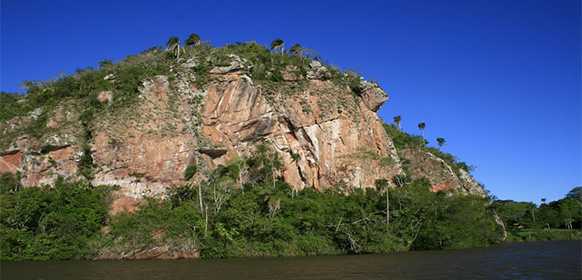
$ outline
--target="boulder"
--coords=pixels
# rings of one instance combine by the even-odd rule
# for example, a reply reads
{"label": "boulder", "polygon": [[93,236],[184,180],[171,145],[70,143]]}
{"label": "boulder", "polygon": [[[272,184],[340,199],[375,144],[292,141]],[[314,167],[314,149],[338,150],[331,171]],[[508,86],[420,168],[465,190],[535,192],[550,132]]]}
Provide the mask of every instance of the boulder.
{"label": "boulder", "polygon": [[385,103],[388,99],[388,95],[384,91],[383,89],[379,87],[376,83],[371,83],[366,81],[362,81],[360,85],[361,89],[361,95],[364,102],[369,109],[375,112],[377,112],[381,105]]}
{"label": "boulder", "polygon": [[113,100],[113,93],[110,91],[100,91],[97,96],[97,100],[101,103],[108,103],[108,104],[112,102]]}
{"label": "boulder", "polygon": [[311,61],[309,65],[309,69],[307,72],[307,79],[314,80],[326,80],[331,78],[331,74],[328,70],[327,67],[323,66],[319,61],[315,60]]}

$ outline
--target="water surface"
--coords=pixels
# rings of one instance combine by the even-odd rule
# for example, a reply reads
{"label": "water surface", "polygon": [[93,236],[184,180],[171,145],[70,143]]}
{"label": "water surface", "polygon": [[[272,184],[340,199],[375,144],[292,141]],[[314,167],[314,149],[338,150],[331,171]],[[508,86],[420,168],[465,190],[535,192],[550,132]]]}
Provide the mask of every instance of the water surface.
{"label": "water surface", "polygon": [[221,260],[135,261],[74,261],[52,262],[7,262],[1,264],[1,280],[19,279],[49,280],[56,279],[64,280],[99,279],[140,280],[159,279],[251,279],[255,280],[288,279],[479,279],[582,279],[582,241],[551,241],[507,244],[486,248],[460,250],[407,252],[387,255],[335,256],[283,258],[248,258]]}

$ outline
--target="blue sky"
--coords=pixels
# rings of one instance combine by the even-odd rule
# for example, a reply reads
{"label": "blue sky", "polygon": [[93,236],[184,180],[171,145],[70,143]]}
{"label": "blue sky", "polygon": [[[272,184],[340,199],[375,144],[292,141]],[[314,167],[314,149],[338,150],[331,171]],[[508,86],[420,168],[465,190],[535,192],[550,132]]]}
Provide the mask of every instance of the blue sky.
{"label": "blue sky", "polygon": [[94,66],[102,59],[117,60],[156,45],[163,45],[170,35],[184,37],[193,31],[214,45],[253,40],[265,44],[279,36],[289,44],[296,42],[315,50],[330,63],[345,69],[357,70],[367,78],[379,81],[392,97],[379,112],[388,123],[396,115],[402,115],[404,129],[415,133],[417,122],[427,122],[426,136],[431,140],[442,135],[448,142],[444,149],[476,167],[474,175],[499,198],[539,202],[542,197],[552,200],[560,198],[573,186],[582,184],[581,14],[580,0],[418,1],[412,0],[390,1],[96,1],[35,1],[1,0],[0,87],[2,91],[21,91],[21,81],[51,79],[83,67]]}

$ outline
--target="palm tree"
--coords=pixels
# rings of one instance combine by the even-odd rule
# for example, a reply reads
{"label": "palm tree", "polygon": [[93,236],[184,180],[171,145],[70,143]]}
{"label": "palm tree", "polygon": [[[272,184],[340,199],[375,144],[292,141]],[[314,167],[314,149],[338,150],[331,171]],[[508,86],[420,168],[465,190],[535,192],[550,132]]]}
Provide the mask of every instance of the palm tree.
{"label": "palm tree", "polygon": [[418,127],[421,132],[421,135],[424,139],[424,130],[426,127],[426,123],[424,122],[420,122],[418,125]]}
{"label": "palm tree", "polygon": [[278,38],[274,40],[273,40],[271,44],[271,50],[274,50],[272,51],[279,49],[283,54],[283,50],[284,42],[282,39]]}
{"label": "palm tree", "polygon": [[439,137],[437,138],[436,139],[437,143],[440,149],[441,148],[445,145],[446,141],[444,138],[440,137]]}
{"label": "palm tree", "polygon": [[191,33],[185,43],[186,45],[191,47],[192,46],[196,46],[200,45],[201,39],[199,35],[194,33]]}
{"label": "palm tree", "polygon": [[167,50],[173,52],[176,56],[178,60],[179,58],[180,50],[181,50],[179,37],[173,36],[169,38],[166,44]]}
{"label": "palm tree", "polygon": [[394,117],[393,120],[399,130],[401,129],[400,122],[401,124],[401,117],[402,116],[398,115]]}
{"label": "palm tree", "polygon": [[384,193],[386,197],[386,223],[388,226],[390,222],[389,205],[389,187],[388,180],[384,179],[380,179],[376,180],[375,184],[378,191],[384,192]]}
{"label": "palm tree", "polygon": [[297,43],[296,42],[289,50],[289,51],[291,54],[292,55],[302,57],[303,55],[303,49],[301,45]]}

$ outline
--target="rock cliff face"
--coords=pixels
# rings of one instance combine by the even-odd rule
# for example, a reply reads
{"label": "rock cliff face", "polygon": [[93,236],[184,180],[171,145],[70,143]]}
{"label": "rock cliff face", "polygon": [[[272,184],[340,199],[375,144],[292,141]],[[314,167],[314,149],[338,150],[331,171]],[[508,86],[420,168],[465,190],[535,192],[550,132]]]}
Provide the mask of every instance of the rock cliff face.
{"label": "rock cliff face", "polygon": [[[22,184],[27,186],[50,184],[59,176],[81,180],[84,165],[89,158],[92,184],[119,185],[122,199],[138,199],[146,195],[161,195],[169,187],[185,183],[183,174],[188,165],[196,165],[201,171],[208,171],[235,158],[252,153],[256,143],[267,142],[279,153],[284,163],[281,177],[296,189],[311,187],[318,189],[339,186],[350,188],[373,187],[377,179],[390,179],[404,173],[399,155],[376,112],[389,96],[376,84],[362,80],[358,81],[357,90],[331,81],[329,69],[316,61],[310,62],[306,74],[288,66],[277,85],[255,82],[248,71],[253,65],[235,55],[230,55],[228,64],[206,70],[208,82],[202,87],[195,72],[197,61],[192,59],[172,66],[170,75],[158,75],[142,80],[137,101],[123,108],[109,109],[117,100],[116,91],[101,91],[93,98],[108,108],[99,114],[89,123],[82,123],[82,108],[76,105],[74,99],[63,100],[52,112],[35,112],[0,123],[0,134],[3,139],[0,154],[0,172],[20,173]],[[432,154],[414,155],[415,151],[401,151],[410,159],[417,159],[412,164],[411,175],[415,177],[429,177],[435,190],[456,189],[471,193],[482,193],[481,187],[467,174],[457,175]],[[40,115],[46,118],[42,135],[33,135],[19,128]],[[105,76],[105,83],[115,83],[114,73]]]}
{"label": "rock cliff face", "polygon": [[410,176],[414,178],[427,178],[431,184],[433,191],[457,191],[463,193],[475,194],[484,196],[485,192],[483,188],[468,172],[463,169],[459,168],[455,170],[449,163],[428,151],[411,148],[400,150],[400,156],[409,163],[407,167]]}

